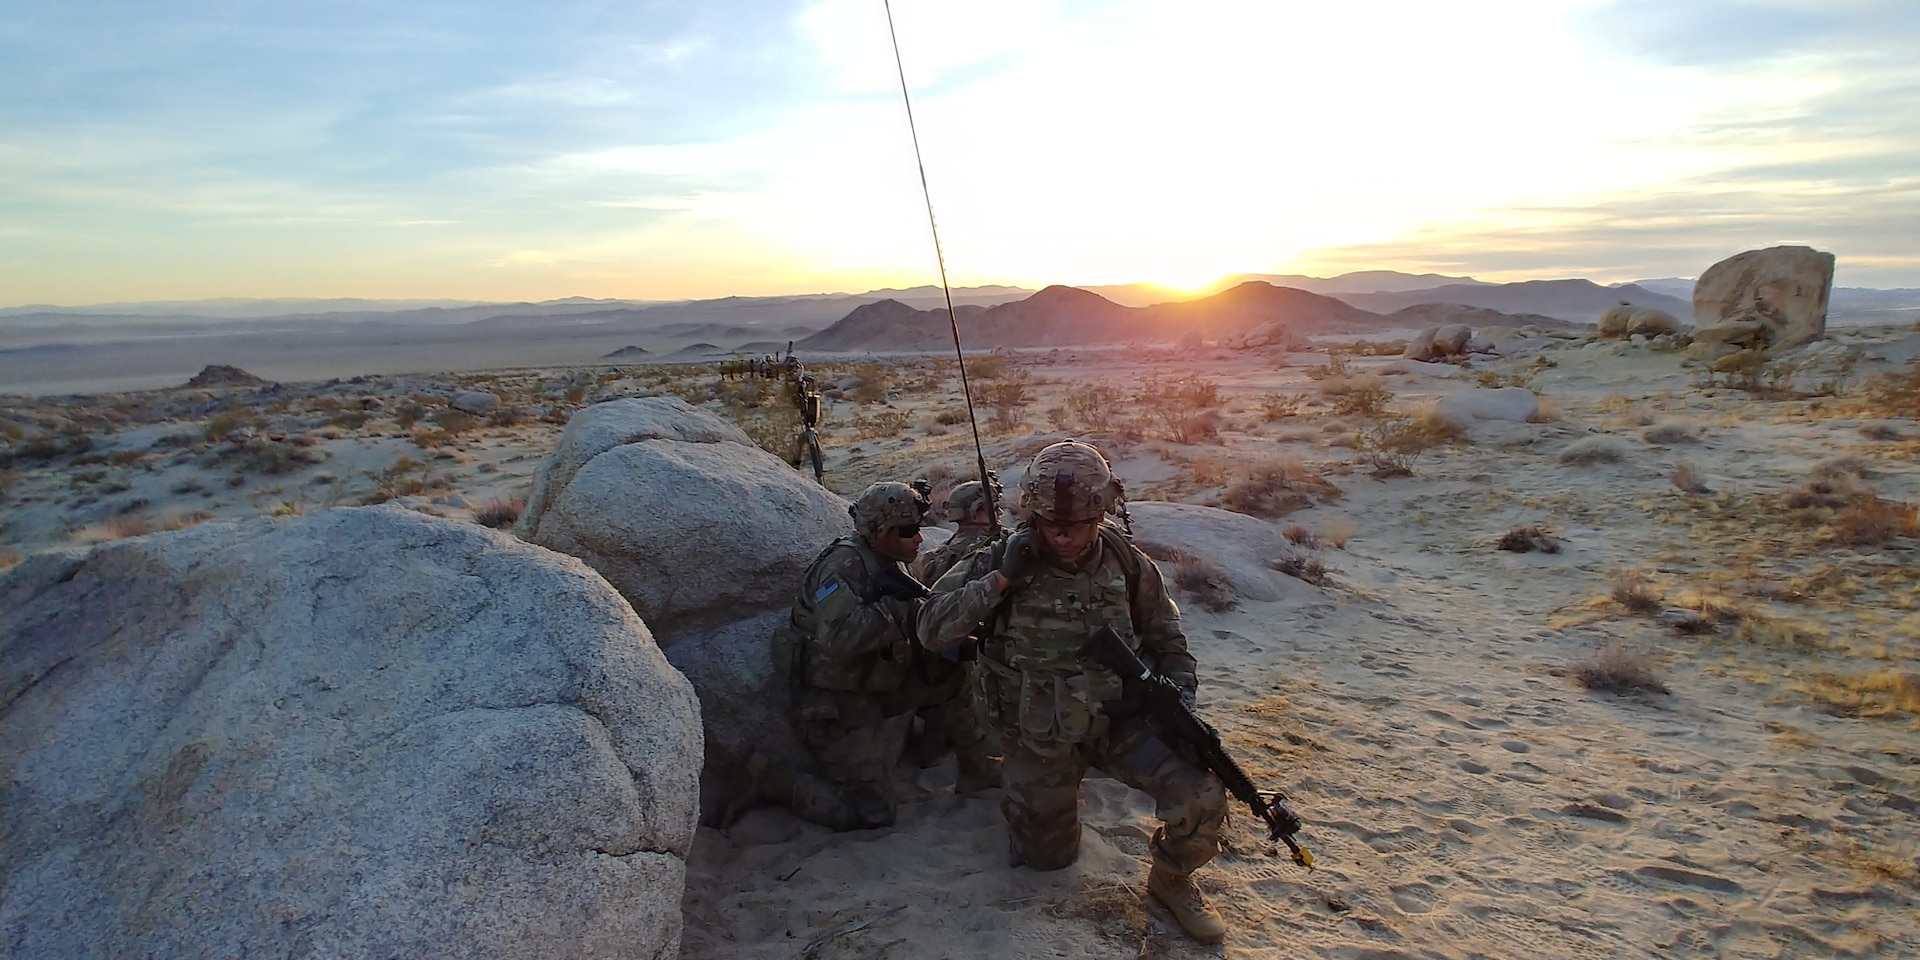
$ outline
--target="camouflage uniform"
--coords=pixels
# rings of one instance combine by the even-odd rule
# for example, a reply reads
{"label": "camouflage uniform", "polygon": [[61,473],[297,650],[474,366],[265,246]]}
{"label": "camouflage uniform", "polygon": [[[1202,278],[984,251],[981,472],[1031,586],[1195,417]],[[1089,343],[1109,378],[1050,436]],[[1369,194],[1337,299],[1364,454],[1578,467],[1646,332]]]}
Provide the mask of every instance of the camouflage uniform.
{"label": "camouflage uniform", "polygon": [[[922,667],[909,696],[925,727],[915,747],[916,759],[923,766],[930,766],[951,747],[961,758],[962,768],[973,766],[973,777],[963,768],[958,793],[989,775],[981,763],[990,746],[984,742],[988,734],[976,706],[973,662],[961,658],[958,649],[935,655],[922,649]],[[984,489],[978,481],[969,481],[956,487],[948,496],[942,516],[962,525],[947,541],[917,562],[922,580],[932,581],[989,541],[990,528],[967,523],[982,500]]]}
{"label": "camouflage uniform", "polygon": [[883,483],[872,486],[852,508],[861,537],[837,539],[820,554],[806,572],[792,606],[789,624],[774,638],[774,661],[796,690],[796,720],[801,741],[816,761],[815,772],[764,769],[758,791],[765,797],[788,804],[800,817],[840,830],[891,825],[896,813],[891,774],[904,745],[912,715],[899,707],[900,690],[909,680],[916,656],[912,636],[919,602],[881,594],[877,582],[882,566],[899,564],[875,552],[866,539],[894,526],[918,524],[926,502],[903,483]]}
{"label": "camouflage uniform", "polygon": [[[1220,780],[1178,755],[1138,716],[1109,716],[1101,705],[1122,695],[1118,676],[1076,653],[1099,626],[1111,626],[1135,648],[1147,665],[1191,692],[1196,687],[1195,659],[1189,654],[1178,611],[1157,568],[1112,523],[1103,520],[1089,553],[1069,570],[1043,561],[1031,575],[996,596],[993,576],[1010,547],[1002,540],[940,576],[918,619],[923,642],[940,649],[970,634],[983,636],[976,689],[989,724],[999,735],[1005,752],[1003,808],[1015,861],[1044,871],[1065,867],[1076,858],[1080,840],[1079,785],[1092,766],[1153,797],[1162,825],[1151,838],[1154,873],[1149,884],[1194,936],[1206,938],[1155,884],[1178,884],[1219,924],[1186,876],[1216,855],[1228,801]],[[1085,444],[1063,443],[1041,451],[1023,482],[1022,507],[1066,524],[1099,518],[1119,493],[1100,454]],[[1058,481],[1060,490],[1078,482],[1074,496],[1049,503]],[[1052,507],[1070,501],[1083,507],[1068,518]]]}
{"label": "camouflage uniform", "polygon": [[796,716],[800,740],[817,761],[819,776],[802,773],[795,776],[790,806],[805,819],[839,829],[888,825],[895,816],[890,781],[894,761],[904,745],[909,717],[888,709],[912,666],[911,621],[916,603],[876,594],[870,569],[893,561],[877,556],[862,540],[845,538],[835,541],[808,570],[794,603],[789,626],[804,638]]}

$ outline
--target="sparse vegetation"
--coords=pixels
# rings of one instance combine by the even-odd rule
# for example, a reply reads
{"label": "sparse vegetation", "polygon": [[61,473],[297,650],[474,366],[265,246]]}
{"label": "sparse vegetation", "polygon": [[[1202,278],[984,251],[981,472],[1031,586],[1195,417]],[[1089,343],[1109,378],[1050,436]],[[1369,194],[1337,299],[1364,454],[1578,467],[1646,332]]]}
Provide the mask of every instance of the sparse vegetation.
{"label": "sparse vegetation", "polygon": [[1689,494],[1705,494],[1711,491],[1695,468],[1685,462],[1676,464],[1668,474],[1669,481],[1676,489]]}
{"label": "sparse vegetation", "polygon": [[1182,595],[1211,613],[1226,613],[1236,608],[1237,602],[1223,572],[1215,564],[1203,559],[1183,554],[1172,561],[1174,586]]}
{"label": "sparse vegetation", "polygon": [[1495,541],[1497,550],[1519,553],[1538,552],[1549,554],[1556,554],[1560,552],[1560,540],[1551,533],[1545,526],[1538,524],[1512,526]]}
{"label": "sparse vegetation", "polygon": [[1295,511],[1338,499],[1340,495],[1338,487],[1323,478],[1310,474],[1295,460],[1281,460],[1257,467],[1241,478],[1231,481],[1217,499],[1217,505],[1229,510],[1266,519],[1279,518]]}
{"label": "sparse vegetation", "polygon": [[1644,691],[1666,694],[1670,691],[1660,675],[1658,661],[1651,653],[1616,643],[1611,644],[1574,665],[1572,675],[1586,689],[1617,693]]}
{"label": "sparse vegetation", "polygon": [[1321,560],[1308,554],[1300,553],[1277,558],[1268,563],[1271,568],[1286,575],[1316,586],[1324,585],[1328,578],[1328,571]]}
{"label": "sparse vegetation", "polygon": [[525,507],[525,501],[520,498],[496,498],[490,500],[474,513],[474,521],[483,526],[496,529],[504,529],[512,527],[517,521]]}
{"label": "sparse vegetation", "polygon": [[1658,599],[1653,595],[1645,574],[1636,569],[1625,569],[1616,574],[1611,585],[1609,596],[1613,601],[1630,612],[1638,614],[1650,614],[1658,611],[1660,607]]}

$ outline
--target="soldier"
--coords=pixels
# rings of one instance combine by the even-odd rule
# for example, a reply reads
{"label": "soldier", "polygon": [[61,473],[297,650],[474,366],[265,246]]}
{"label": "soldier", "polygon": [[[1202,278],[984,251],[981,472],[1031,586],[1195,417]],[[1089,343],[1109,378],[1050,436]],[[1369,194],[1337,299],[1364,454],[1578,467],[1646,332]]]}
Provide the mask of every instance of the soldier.
{"label": "soldier", "polygon": [[1001,490],[998,478],[989,472],[994,494],[990,507],[986,487],[978,481],[967,481],[954,487],[948,495],[943,508],[943,517],[957,525],[956,531],[947,541],[920,560],[922,580],[931,583],[968,555],[985,544],[993,526],[990,510],[996,509],[1001,501]]}
{"label": "soldier", "polygon": [[1195,940],[1215,944],[1224,938],[1226,927],[1189,876],[1216,855],[1228,800],[1219,779],[1176,754],[1139,714],[1109,713],[1105,704],[1122,696],[1118,676],[1076,653],[1097,628],[1108,625],[1128,640],[1148,666],[1176,683],[1190,700],[1198,683],[1177,610],[1155,565],[1106,516],[1121,492],[1104,457],[1091,445],[1069,441],[1051,445],[1038,453],[1020,483],[1020,504],[1033,518],[1003,542],[976,553],[938,579],[919,617],[921,643],[935,652],[962,644],[970,634],[981,638],[976,691],[1005,752],[1003,813],[1008,823],[1013,860],[1043,871],[1064,868],[1076,858],[1080,840],[1079,787],[1090,766],[1152,796],[1163,825],[1152,836],[1148,890]]}
{"label": "soldier", "polygon": [[790,620],[772,639],[774,664],[794,692],[798,737],[814,761],[812,770],[798,771],[756,752],[747,761],[740,789],[721,817],[723,827],[753,802],[767,800],[787,805],[801,818],[839,830],[890,826],[897,815],[891,773],[904,747],[912,716],[898,707],[902,685],[906,683],[917,659],[912,638],[921,592],[901,568],[916,557],[921,540],[919,528],[930,504],[906,483],[884,482],[871,485],[849,508],[858,536],[837,539],[820,553],[806,571],[792,606]]}

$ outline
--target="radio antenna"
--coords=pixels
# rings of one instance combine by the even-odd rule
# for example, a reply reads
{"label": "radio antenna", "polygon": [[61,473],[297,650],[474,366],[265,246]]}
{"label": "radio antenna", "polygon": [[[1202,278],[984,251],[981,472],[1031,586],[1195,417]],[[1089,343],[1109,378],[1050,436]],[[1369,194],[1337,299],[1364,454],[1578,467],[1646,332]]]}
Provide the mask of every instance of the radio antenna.
{"label": "radio antenna", "polygon": [[892,13],[890,0],[883,0],[902,94],[933,242],[966,404],[967,412],[975,447],[979,480],[985,490],[992,531],[1000,530],[998,495],[987,470],[955,312],[923,159]]}

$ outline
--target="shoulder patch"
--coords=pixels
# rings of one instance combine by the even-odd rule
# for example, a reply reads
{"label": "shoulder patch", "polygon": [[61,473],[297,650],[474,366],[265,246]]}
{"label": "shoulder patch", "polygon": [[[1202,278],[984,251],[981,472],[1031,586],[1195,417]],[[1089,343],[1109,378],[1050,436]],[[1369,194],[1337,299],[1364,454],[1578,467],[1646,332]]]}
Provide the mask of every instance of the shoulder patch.
{"label": "shoulder patch", "polygon": [[860,602],[853,589],[837,576],[829,579],[814,592],[814,607],[820,623],[832,623],[845,619],[858,607]]}

